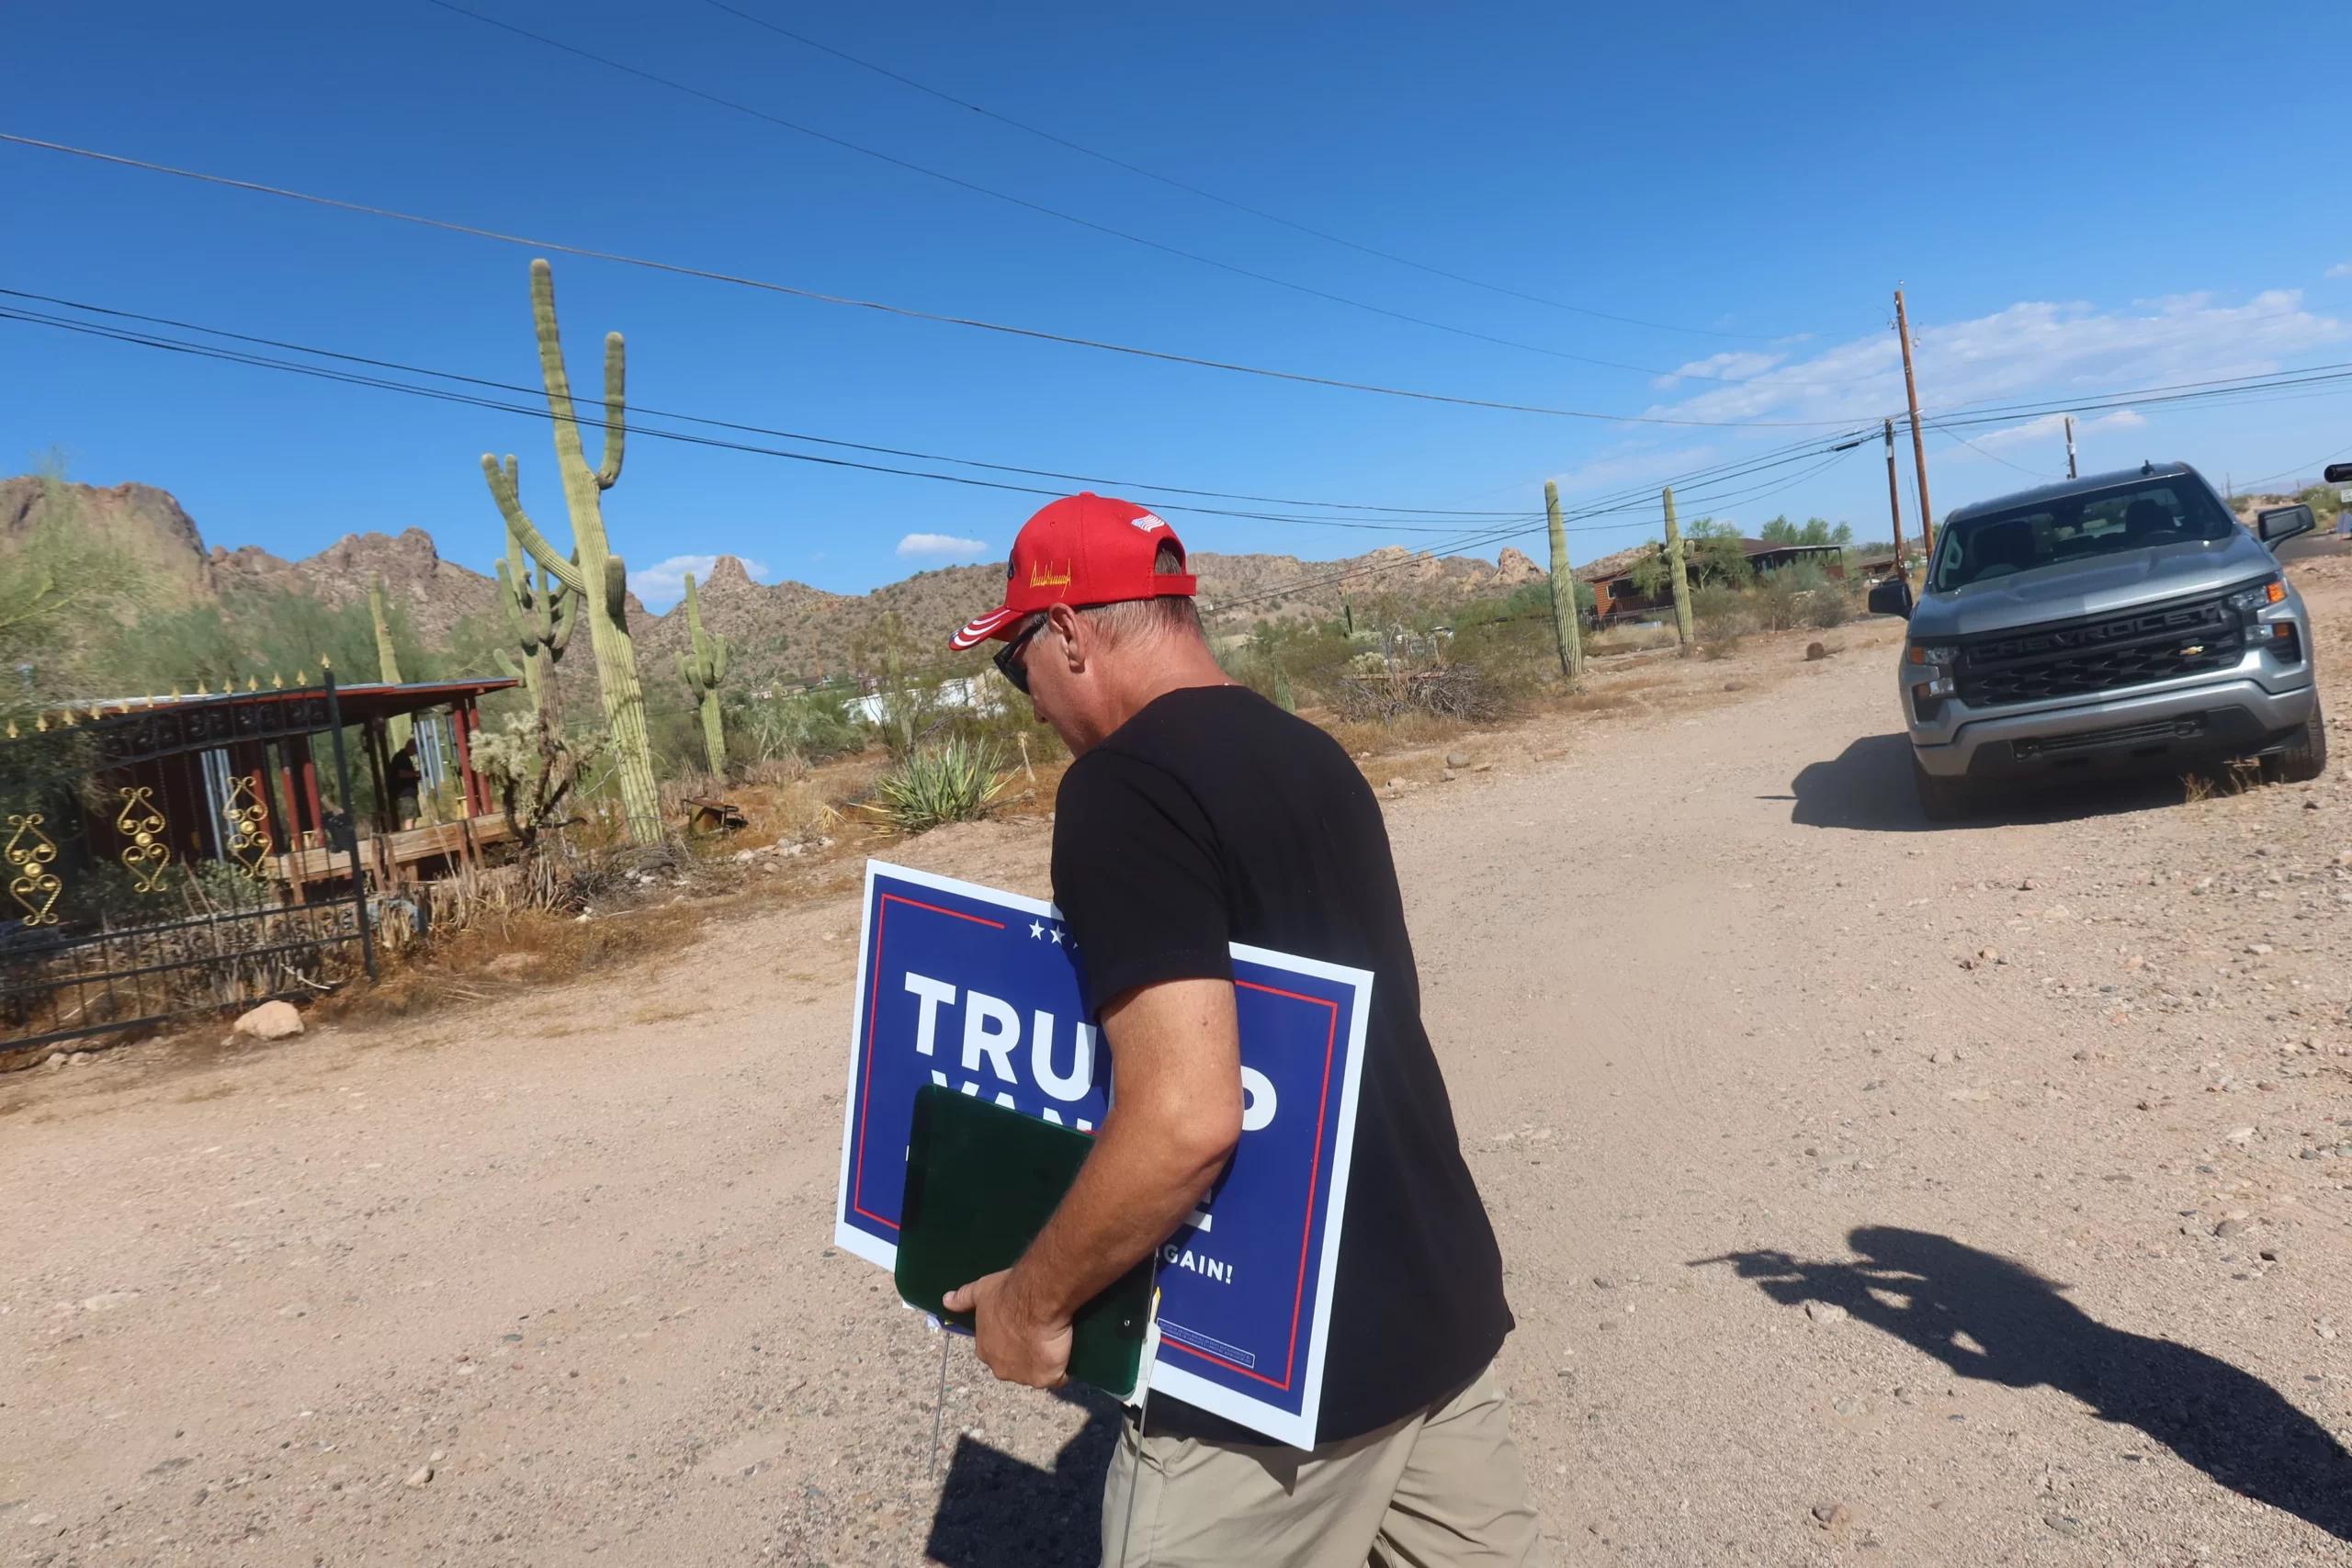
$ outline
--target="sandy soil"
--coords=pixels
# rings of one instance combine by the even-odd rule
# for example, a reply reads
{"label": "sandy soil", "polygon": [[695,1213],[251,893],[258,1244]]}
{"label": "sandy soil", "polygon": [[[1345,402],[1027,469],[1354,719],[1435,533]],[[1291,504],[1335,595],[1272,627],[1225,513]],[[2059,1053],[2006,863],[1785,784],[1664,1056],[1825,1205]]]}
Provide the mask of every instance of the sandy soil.
{"label": "sandy soil", "polygon": [[[1836,657],[1804,663],[1801,637],[1753,639],[1736,659],[1611,675],[1640,701],[1453,744],[1489,767],[1442,780],[1442,753],[1366,764],[1385,783],[1436,1038],[1471,1160],[1499,1225],[1521,1326],[1503,1356],[1521,1438],[1565,1562],[1581,1564],[2306,1564],[2352,1562],[2352,794],[2344,778],[2185,803],[2179,782],[2048,795],[1984,823],[1931,832],[1915,813],[1891,712],[1889,623],[1831,633]],[[243,1050],[130,1049],[0,1082],[0,1562],[30,1564],[1088,1563],[1108,1416],[1083,1404],[997,1387],[955,1346],[942,1480],[928,1474],[940,1341],[894,1304],[880,1273],[828,1248],[855,912],[840,896],[716,922],[692,952],[582,987],[511,989],[492,1005]],[[1047,829],[1035,821],[953,829],[903,847],[899,859],[1015,888],[1044,889]],[[2300,566],[2346,670],[2352,561]]]}

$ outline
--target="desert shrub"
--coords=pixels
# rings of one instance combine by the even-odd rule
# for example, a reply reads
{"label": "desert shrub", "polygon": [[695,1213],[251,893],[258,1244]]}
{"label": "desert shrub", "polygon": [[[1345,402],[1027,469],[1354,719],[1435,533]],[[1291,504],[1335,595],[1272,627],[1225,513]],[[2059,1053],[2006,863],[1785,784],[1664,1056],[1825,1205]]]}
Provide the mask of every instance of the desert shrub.
{"label": "desert shrub", "polygon": [[876,801],[867,808],[906,833],[919,833],[944,824],[978,818],[1004,789],[1005,780],[1000,775],[1001,753],[992,743],[951,737],[944,740],[920,745],[876,781]]}
{"label": "desert shrub", "polygon": [[1855,602],[1849,588],[1842,580],[1831,579],[1809,595],[1805,607],[1805,618],[1809,626],[1827,630],[1847,624],[1855,615]]}
{"label": "desert shrub", "polygon": [[1010,761],[1016,758],[1032,765],[1060,759],[1068,753],[1052,728],[1037,720],[1028,701],[991,680],[989,686],[1001,690],[1001,700],[944,712],[937,734],[987,749]]}
{"label": "desert shrub", "polygon": [[1703,645],[1733,645],[1748,627],[1749,617],[1747,601],[1738,591],[1723,582],[1708,582],[1695,589],[1690,598],[1695,628]]}
{"label": "desert shrub", "polygon": [[1391,724],[1409,715],[1425,714],[1459,721],[1485,722],[1502,717],[1511,707],[1508,693],[1476,666],[1465,662],[1421,669],[1396,667],[1375,674],[1352,675],[1342,682],[1337,705],[1344,718],[1358,722],[1371,720]]}
{"label": "desert shrub", "polygon": [[1795,568],[1765,573],[1747,595],[1750,610],[1761,629],[1776,631],[1790,629],[1803,624],[1806,594]]}

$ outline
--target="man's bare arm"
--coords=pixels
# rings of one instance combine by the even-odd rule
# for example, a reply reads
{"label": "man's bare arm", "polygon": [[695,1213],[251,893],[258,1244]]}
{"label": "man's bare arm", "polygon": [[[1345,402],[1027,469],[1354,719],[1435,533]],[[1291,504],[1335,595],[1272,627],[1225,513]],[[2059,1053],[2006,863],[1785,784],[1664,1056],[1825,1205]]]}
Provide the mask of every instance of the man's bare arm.
{"label": "man's bare arm", "polygon": [[950,1310],[977,1312],[980,1358],[1002,1379],[1050,1387],[1063,1376],[1072,1315],[1173,1232],[1210,1188],[1240,1135],[1242,1100],[1234,991],[1227,980],[1169,981],[1129,993],[1105,1010],[1101,1022],[1114,1052],[1113,1103],[1080,1173],[1047,1224],[1012,1269],[968,1285],[946,1298]]}

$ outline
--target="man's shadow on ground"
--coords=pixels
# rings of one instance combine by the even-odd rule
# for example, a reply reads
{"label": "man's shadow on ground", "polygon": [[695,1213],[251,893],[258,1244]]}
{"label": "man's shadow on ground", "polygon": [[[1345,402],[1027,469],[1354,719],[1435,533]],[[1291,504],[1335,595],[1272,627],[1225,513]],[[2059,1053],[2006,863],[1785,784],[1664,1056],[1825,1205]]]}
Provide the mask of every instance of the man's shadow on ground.
{"label": "man's shadow on ground", "polygon": [[1966,1377],[2023,1389],[2045,1384],[2078,1398],[2107,1421],[2133,1426],[2220,1483],[2256,1501],[2286,1511],[2342,1540],[2352,1540],[2352,1458],[2324,1427],[2266,1383],[2222,1359],[2169,1340],[2148,1337],[2104,1325],[2063,1298],[2055,1285],[2021,1264],[1927,1232],[1878,1226],[1859,1228],[1848,1236],[1859,1262],[1804,1262],[1780,1251],[1743,1252],[1694,1264],[1729,1263],[1778,1302],[1793,1306],[1811,1299],[1847,1308],[1854,1319],[1895,1336]]}
{"label": "man's shadow on ground", "polygon": [[1049,1472],[959,1434],[949,1462],[925,1549],[928,1559],[949,1568],[1091,1568],[1099,1562],[1103,1480],[1124,1420],[1118,1404],[1108,1396],[1072,1384],[1055,1396],[1088,1411],[1088,1422],[1061,1450]]}

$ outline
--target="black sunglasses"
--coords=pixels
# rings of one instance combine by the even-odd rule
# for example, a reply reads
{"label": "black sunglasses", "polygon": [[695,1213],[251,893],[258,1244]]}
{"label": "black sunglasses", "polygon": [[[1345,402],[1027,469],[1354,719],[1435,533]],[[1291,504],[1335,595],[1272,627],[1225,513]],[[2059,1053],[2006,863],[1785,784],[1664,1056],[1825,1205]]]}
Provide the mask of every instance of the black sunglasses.
{"label": "black sunglasses", "polygon": [[995,666],[1018,693],[1025,696],[1030,694],[1029,680],[1022,656],[1023,649],[1046,624],[1046,618],[1041,615],[1033,620],[1027,627],[1008,642],[994,657]]}

